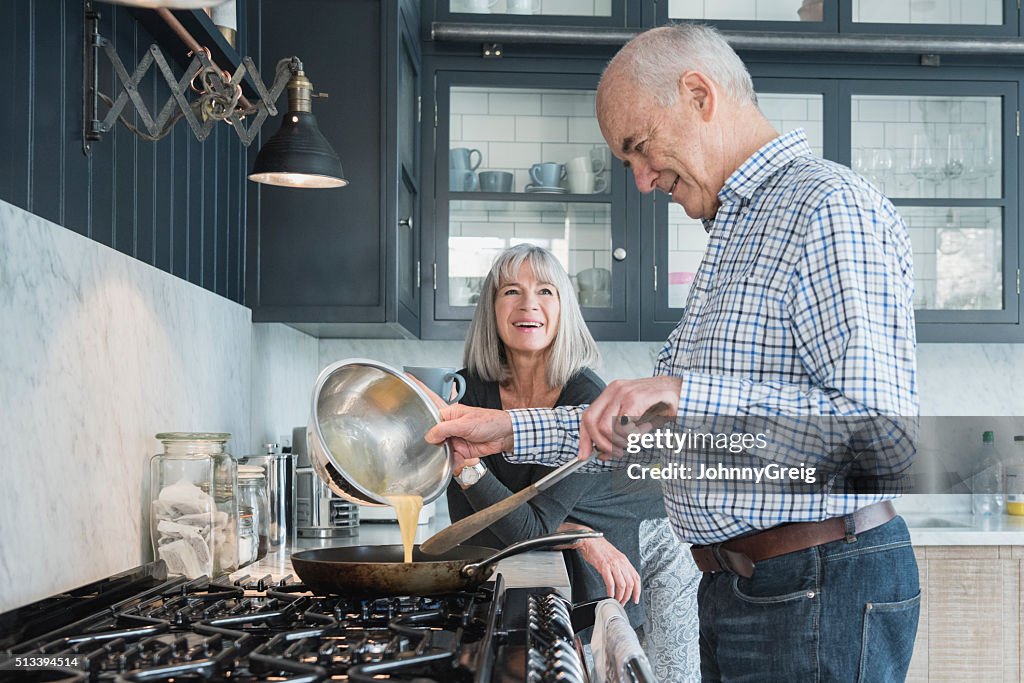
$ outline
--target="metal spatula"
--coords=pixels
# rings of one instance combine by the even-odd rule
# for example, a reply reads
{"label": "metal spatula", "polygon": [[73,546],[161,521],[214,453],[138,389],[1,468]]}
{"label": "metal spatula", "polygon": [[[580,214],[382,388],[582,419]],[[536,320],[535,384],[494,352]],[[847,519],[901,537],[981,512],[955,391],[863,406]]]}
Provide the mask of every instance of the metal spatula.
{"label": "metal spatula", "polygon": [[[424,554],[438,555],[446,552],[485,529],[543,491],[576,471],[589,461],[585,460],[572,460],[562,465],[544,477],[507,498],[462,519],[435,534],[421,544],[419,548]],[[660,402],[650,407],[635,423],[642,424],[651,420],[669,407],[666,403]]]}

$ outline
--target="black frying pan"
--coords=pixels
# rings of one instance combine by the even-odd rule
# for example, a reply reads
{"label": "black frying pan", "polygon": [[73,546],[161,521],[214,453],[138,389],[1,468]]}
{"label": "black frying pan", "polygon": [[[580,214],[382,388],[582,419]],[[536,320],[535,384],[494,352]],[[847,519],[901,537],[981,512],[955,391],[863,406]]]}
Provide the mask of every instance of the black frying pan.
{"label": "black frying pan", "polygon": [[425,555],[415,545],[412,563],[405,563],[402,545],[337,547],[302,551],[291,555],[292,566],[301,580],[317,593],[355,595],[426,595],[471,590],[489,578],[497,562],[507,557],[537,548],[566,544],[582,539],[602,537],[600,532],[589,531],[551,534],[515,543],[500,551],[478,546],[458,546],[440,555]]}

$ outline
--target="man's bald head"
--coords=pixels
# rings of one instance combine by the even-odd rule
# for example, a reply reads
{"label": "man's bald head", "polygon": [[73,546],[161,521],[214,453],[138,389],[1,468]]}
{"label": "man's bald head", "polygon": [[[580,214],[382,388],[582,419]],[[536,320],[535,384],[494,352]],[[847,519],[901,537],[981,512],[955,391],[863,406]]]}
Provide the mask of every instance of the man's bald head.
{"label": "man's bald head", "polygon": [[722,93],[740,104],[756,104],[756,97],[750,76],[744,64],[716,29],[699,24],[679,24],[649,30],[635,37],[620,50],[607,66],[598,91],[599,98],[607,95],[609,85],[616,81],[618,86],[629,85],[651,97],[663,107],[675,103],[679,90],[679,79],[686,71],[697,71],[704,74],[715,83]]}

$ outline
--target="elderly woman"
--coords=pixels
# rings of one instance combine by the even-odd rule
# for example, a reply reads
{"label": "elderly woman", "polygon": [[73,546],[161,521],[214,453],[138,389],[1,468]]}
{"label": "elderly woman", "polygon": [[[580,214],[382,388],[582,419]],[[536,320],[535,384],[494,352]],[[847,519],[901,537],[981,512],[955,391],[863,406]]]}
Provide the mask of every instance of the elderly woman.
{"label": "elderly woman", "polygon": [[[637,628],[659,680],[682,682],[700,679],[695,599],[698,574],[686,550],[675,539],[667,523],[660,487],[627,478],[624,469],[608,473],[571,475],[470,540],[473,544],[501,547],[513,542],[569,528],[592,528],[604,532],[604,538],[581,540],[565,553],[576,603],[611,595],[624,605],[632,625]],[[599,360],[596,345],[584,322],[568,275],[553,255],[539,247],[524,244],[510,248],[498,256],[484,282],[464,351],[466,391],[462,404],[495,409],[533,408],[587,404],[597,397],[605,385],[589,368]],[[501,500],[546,475],[551,469],[537,465],[514,465],[497,456],[482,462],[478,459],[456,461],[456,476],[447,493],[451,519],[458,520]]]}

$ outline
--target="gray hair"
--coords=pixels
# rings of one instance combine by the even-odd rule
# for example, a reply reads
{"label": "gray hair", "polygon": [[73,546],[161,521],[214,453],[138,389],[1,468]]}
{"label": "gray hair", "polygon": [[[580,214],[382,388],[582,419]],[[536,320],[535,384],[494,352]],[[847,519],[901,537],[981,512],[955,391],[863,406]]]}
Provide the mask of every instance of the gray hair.
{"label": "gray hair", "polygon": [[687,70],[696,70],[706,75],[728,95],[740,102],[758,104],[752,81],[746,66],[720,33],[713,27],[697,24],[682,23],[652,29],[638,35],[625,45],[608,64],[605,73],[614,67],[645,92],[651,94],[663,108],[674,104],[678,97],[678,78]]}
{"label": "gray hair", "polygon": [[547,358],[547,381],[550,387],[562,387],[578,372],[597,364],[599,357],[597,346],[583,318],[570,278],[557,258],[547,250],[531,244],[520,244],[507,249],[496,257],[482,286],[477,307],[468,331],[464,352],[464,364],[470,373],[486,381],[505,382],[510,376],[505,346],[498,334],[494,302],[498,291],[504,282],[516,281],[521,265],[529,263],[537,279],[554,285],[559,297],[560,309],[558,327]]}

